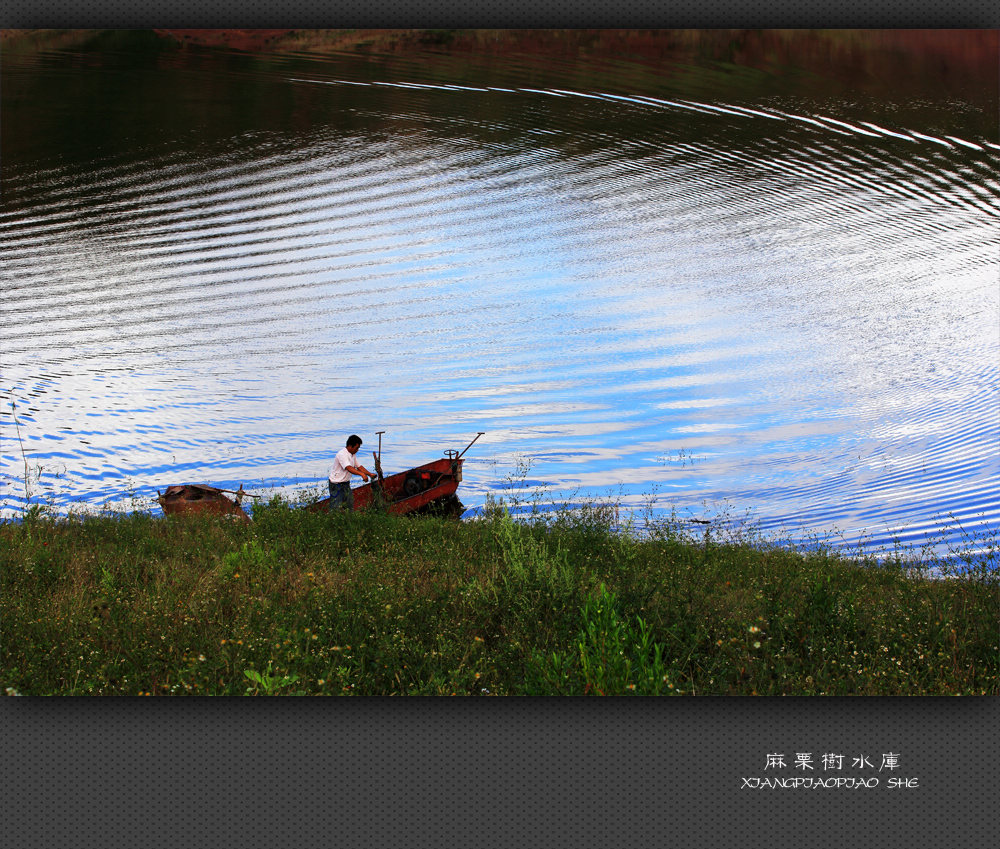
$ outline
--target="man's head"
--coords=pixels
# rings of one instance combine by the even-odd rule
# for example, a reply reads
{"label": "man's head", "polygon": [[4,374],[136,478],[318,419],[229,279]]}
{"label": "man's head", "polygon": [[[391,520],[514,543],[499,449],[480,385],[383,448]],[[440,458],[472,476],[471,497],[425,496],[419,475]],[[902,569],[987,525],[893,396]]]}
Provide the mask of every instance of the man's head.
{"label": "man's head", "polygon": [[346,447],[351,454],[356,454],[362,443],[362,439],[353,433],[347,440]]}

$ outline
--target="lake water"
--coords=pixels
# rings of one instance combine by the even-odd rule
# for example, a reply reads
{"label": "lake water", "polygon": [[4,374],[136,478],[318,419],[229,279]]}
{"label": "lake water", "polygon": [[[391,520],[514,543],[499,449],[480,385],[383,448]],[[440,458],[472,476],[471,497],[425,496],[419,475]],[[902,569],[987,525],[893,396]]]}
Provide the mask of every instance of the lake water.
{"label": "lake water", "polygon": [[854,84],[812,70],[698,57],[465,52],[435,46],[419,51],[245,53],[175,47],[149,33],[120,33],[3,52],[2,332],[2,516],[17,516],[29,498],[62,512],[111,505],[155,509],[155,490],[186,481],[293,495],[322,488],[333,453],[356,431],[368,466],[381,429],[386,473],[425,462],[486,432],[468,454],[460,497],[472,510],[516,484],[552,500],[609,496],[638,511],[655,495],[654,515],[750,517],[765,531],[919,546],[930,533],[997,532],[1000,428],[1000,191],[995,78],[957,92],[927,75]]}

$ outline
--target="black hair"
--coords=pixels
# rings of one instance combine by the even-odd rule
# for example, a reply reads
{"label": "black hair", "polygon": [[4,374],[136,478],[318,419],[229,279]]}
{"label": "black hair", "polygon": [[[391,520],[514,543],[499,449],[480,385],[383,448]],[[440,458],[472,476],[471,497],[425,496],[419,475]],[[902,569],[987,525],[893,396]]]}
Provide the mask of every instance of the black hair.
{"label": "black hair", "polygon": [[357,434],[353,434],[348,437],[346,444],[348,447],[354,445],[362,445],[362,440]]}

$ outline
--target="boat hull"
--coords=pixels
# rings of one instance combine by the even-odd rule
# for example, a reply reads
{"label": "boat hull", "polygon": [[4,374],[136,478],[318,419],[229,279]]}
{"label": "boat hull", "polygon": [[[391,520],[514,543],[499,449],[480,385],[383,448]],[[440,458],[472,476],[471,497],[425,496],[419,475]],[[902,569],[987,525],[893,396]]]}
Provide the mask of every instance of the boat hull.
{"label": "boat hull", "polygon": [[208,514],[230,516],[240,521],[250,522],[250,518],[242,508],[239,502],[229,498],[219,489],[205,485],[169,485],[163,494],[158,493],[158,501],[165,515]]}
{"label": "boat hull", "polygon": [[[354,511],[380,507],[387,512],[398,515],[428,510],[438,507],[452,513],[461,512],[461,506],[456,496],[457,487],[461,481],[463,460],[444,458],[367,483],[352,490]],[[331,498],[327,497],[308,506],[311,511],[338,509],[332,505]]]}

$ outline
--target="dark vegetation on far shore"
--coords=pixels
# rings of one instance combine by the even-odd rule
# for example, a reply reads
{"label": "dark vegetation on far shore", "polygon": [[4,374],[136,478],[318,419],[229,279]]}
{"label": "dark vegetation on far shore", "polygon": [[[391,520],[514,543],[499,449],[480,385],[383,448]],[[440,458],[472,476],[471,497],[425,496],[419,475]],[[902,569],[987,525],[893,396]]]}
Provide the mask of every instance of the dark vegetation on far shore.
{"label": "dark vegetation on far shore", "polygon": [[[1000,693],[997,573],[984,568],[970,577],[934,581],[899,560],[878,565],[821,551],[806,554],[748,539],[702,545],[677,523],[661,521],[641,537],[614,528],[614,506],[589,506],[515,523],[501,503],[489,503],[483,517],[462,522],[432,517],[396,517],[375,513],[310,514],[276,498],[255,508],[251,525],[211,517],[159,518],[140,513],[57,520],[32,511],[20,522],[0,523],[1,693],[31,695],[62,694],[736,694],[979,695]],[[996,546],[969,558],[995,567]]]}
{"label": "dark vegetation on far shore", "polygon": [[[398,56],[472,57],[492,64],[530,61],[574,63],[585,77],[572,82],[581,85],[606,78],[606,68],[625,62],[659,77],[685,74],[691,64],[708,63],[734,71],[751,68],[773,77],[806,78],[810,86],[821,85],[849,95],[963,98],[981,104],[989,115],[995,114],[999,93],[995,71],[1000,32],[988,29],[743,29],[731,28],[681,29],[172,29],[144,31],[106,30],[18,29],[0,31],[3,49],[14,52],[88,48],[99,45],[118,50],[146,33],[165,50],[223,49],[254,55],[297,56],[352,55],[362,60]],[[736,72],[732,83],[737,86],[747,82]]]}

